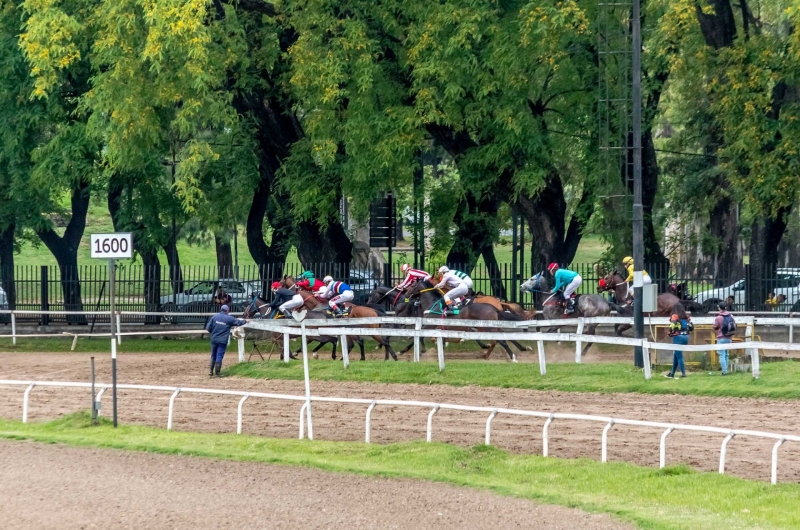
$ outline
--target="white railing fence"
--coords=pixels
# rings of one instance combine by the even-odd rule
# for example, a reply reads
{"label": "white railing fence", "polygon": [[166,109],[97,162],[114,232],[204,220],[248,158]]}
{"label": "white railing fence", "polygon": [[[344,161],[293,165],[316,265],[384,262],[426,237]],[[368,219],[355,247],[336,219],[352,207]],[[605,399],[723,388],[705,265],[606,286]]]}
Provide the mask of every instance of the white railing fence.
{"label": "white railing fence", "polygon": [[[729,344],[685,345],[654,342],[644,339],[590,335],[579,333],[548,333],[528,331],[529,329],[574,326],[580,331],[593,324],[632,324],[632,318],[622,317],[602,317],[567,319],[551,321],[502,322],[470,320],[447,320],[445,325],[441,319],[423,318],[377,317],[369,318],[318,320],[306,320],[300,323],[289,320],[252,320],[242,328],[246,330],[265,331],[283,335],[284,361],[289,362],[290,356],[289,340],[292,335],[300,337],[305,349],[308,341],[321,336],[338,336],[343,346],[342,357],[344,367],[349,366],[349,353],[347,349],[347,337],[366,336],[403,337],[414,341],[414,362],[419,362],[421,339],[436,339],[440,371],[445,369],[444,352],[444,341],[448,339],[493,341],[498,340],[513,341],[536,341],[541,375],[546,375],[546,360],[544,343],[549,342],[575,342],[575,362],[580,363],[583,346],[588,343],[643,347],[646,359],[650,359],[651,350],[709,351],[730,350],[747,350],[752,360],[752,376],[757,379],[760,375],[759,350],[800,351],[800,344],[752,341],[753,331],[758,319],[754,317],[743,317],[738,320],[739,325],[745,326],[745,342]],[[647,317],[646,325],[668,325],[669,319],[665,317]],[[764,324],[776,325],[773,320],[787,326],[794,320],[800,325],[800,319],[768,319],[761,319]],[[244,334],[238,333],[240,361],[244,361]],[[713,324],[714,317],[699,317],[692,320],[696,324]],[[461,331],[453,328],[495,328],[501,331]],[[646,380],[651,378],[651,362],[645,362],[644,373]],[[359,326],[376,325],[385,326],[378,329]]]}
{"label": "white railing fence", "polygon": [[[666,464],[666,443],[668,435],[676,431],[697,432],[725,436],[721,442],[718,471],[721,475],[725,472],[728,444],[735,437],[750,437],[775,440],[771,458],[771,483],[776,485],[778,474],[778,449],[786,442],[800,442],[800,436],[759,431],[637,420],[582,414],[535,411],[520,409],[464,405],[419,401],[311,396],[305,396],[245,391],[128,384],[118,384],[119,389],[165,392],[170,394],[168,405],[167,429],[172,430],[177,396],[186,393],[234,396],[240,397],[236,410],[237,418],[237,435],[243,432],[243,405],[249,398],[259,398],[302,402],[299,414],[299,440],[307,437],[313,440],[309,402],[366,405],[365,422],[365,443],[371,443],[371,417],[374,410],[381,406],[398,406],[431,409],[427,416],[426,442],[432,441],[434,415],[440,410],[446,410],[487,413],[483,443],[490,446],[492,421],[499,415],[519,416],[545,419],[542,434],[542,456],[549,457],[549,429],[554,421],[563,420],[597,422],[604,425],[601,435],[601,462],[606,463],[608,452],[608,432],[615,424],[656,429],[662,433],[660,437],[659,468],[664,468]],[[74,388],[91,388],[91,383],[42,381],[0,380],[0,385],[24,387],[22,421],[27,424],[32,390],[36,387]],[[99,388],[95,401],[99,402],[110,384],[95,384]]]}

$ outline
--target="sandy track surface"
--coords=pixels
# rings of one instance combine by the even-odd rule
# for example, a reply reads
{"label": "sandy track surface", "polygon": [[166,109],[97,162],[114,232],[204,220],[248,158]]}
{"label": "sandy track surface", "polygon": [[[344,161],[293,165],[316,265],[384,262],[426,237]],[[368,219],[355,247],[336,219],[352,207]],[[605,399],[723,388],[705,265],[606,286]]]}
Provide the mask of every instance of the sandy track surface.
{"label": "sandy track surface", "polygon": [[[312,381],[312,392],[318,396],[401,399],[529,409],[550,412],[572,412],[637,419],[800,434],[797,402],[757,399],[720,398],[662,395],[570,393],[511,389]],[[134,354],[119,358],[119,382],[304,394],[302,381],[257,380],[240,378],[208,379],[205,355],[175,354]],[[83,354],[14,354],[2,354],[0,378],[77,381],[88,381],[88,356]],[[181,394],[176,400],[174,430],[235,433],[237,397]],[[275,437],[297,437],[300,404],[252,398],[244,405],[244,433]],[[371,439],[375,444],[424,439],[428,409],[380,406],[373,411]],[[602,423],[557,420],[550,426],[550,451],[552,456],[600,458]],[[363,441],[365,406],[314,403],[313,411],[315,439]],[[658,466],[660,430],[616,426],[609,432],[609,460],[626,461],[648,466]],[[676,432],[668,436],[667,464],[685,463],[703,471],[717,470],[722,436]],[[541,453],[543,420],[498,415],[492,423],[492,444],[517,453]],[[769,480],[772,441],[738,437],[728,445],[727,472],[749,478]],[[486,414],[441,410],[434,416],[433,440],[471,446],[483,442]],[[166,427],[168,393],[121,391],[119,397],[120,422]],[[39,388],[32,391],[29,418],[34,421],[52,418],[90,407],[91,399],[87,390]],[[800,481],[800,444],[786,443],[780,450],[779,481]],[[23,387],[0,387],[0,417],[21,418]],[[98,381],[110,381],[110,360],[97,357]],[[103,415],[111,415],[110,392],[104,395]]]}
{"label": "sandy track surface", "polygon": [[4,441],[0,443],[0,496],[3,500],[3,529],[39,528],[310,528],[343,529],[378,528],[524,528],[535,520],[540,527],[558,529],[587,528],[631,528],[605,515],[588,514],[580,510],[539,504],[460,487],[415,480],[373,478],[274,465],[107,450],[100,450]]}

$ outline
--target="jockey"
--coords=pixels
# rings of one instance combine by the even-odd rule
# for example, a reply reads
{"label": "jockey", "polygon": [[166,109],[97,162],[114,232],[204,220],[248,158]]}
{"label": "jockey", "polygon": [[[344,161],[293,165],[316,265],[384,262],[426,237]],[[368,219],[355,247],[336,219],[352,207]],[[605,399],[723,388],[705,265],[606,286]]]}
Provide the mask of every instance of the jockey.
{"label": "jockey", "polygon": [[450,289],[444,295],[445,306],[443,309],[443,314],[446,313],[447,308],[452,307],[453,301],[468,294],[472,280],[469,280],[469,285],[466,280],[470,278],[465,274],[458,271],[451,271],[447,266],[441,266],[438,271],[441,275],[441,279],[440,283],[434,286],[434,289],[440,289],[446,285]]}
{"label": "jockey", "polygon": [[281,287],[281,283],[276,281],[271,284],[271,289],[273,293],[273,300],[270,304],[270,306],[273,310],[278,309],[288,318],[292,317],[292,310],[296,308],[301,307],[304,303],[302,296],[291,290]]}
{"label": "jockey", "polygon": [[411,268],[410,264],[406,263],[401,266],[401,272],[406,275],[405,280],[396,286],[396,290],[403,291],[412,286],[416,281],[423,280],[430,280],[432,276],[425,271]]}
{"label": "jockey", "polygon": [[297,287],[310,292],[316,292],[320,290],[324,289],[324,283],[319,280],[315,278],[313,271],[306,270],[301,274],[300,279],[296,284]]}
{"label": "jockey", "polygon": [[[626,278],[625,282],[629,284],[628,293],[629,298],[633,298],[634,289],[633,285],[634,277],[634,261],[632,257],[628,256],[623,258],[622,263],[626,268],[628,273],[628,277]],[[652,284],[652,280],[647,271],[643,270],[643,285],[648,285]]]}
{"label": "jockey", "polygon": [[351,302],[354,298],[354,294],[350,286],[343,282],[337,281],[335,282],[331,276],[327,276],[322,280],[326,288],[320,291],[316,294],[322,299],[329,299],[329,305],[333,311],[336,317],[342,316],[343,312],[338,306],[339,303]]}
{"label": "jockey", "polygon": [[576,272],[559,268],[558,263],[551,263],[548,267],[548,271],[555,277],[555,285],[551,292],[555,293],[563,288],[564,292],[564,297],[567,302],[567,306],[564,312],[565,316],[575,312],[574,301],[574,293],[581,284],[582,280],[581,276]]}

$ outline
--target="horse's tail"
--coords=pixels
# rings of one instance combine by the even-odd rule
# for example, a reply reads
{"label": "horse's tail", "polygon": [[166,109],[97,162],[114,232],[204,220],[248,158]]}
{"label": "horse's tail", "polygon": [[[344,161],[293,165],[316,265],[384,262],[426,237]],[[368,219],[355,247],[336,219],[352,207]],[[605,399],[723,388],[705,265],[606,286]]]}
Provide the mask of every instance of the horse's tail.
{"label": "horse's tail", "polygon": [[497,311],[500,320],[506,321],[510,321],[519,322],[524,320],[523,318],[513,313],[508,312],[504,311]]}

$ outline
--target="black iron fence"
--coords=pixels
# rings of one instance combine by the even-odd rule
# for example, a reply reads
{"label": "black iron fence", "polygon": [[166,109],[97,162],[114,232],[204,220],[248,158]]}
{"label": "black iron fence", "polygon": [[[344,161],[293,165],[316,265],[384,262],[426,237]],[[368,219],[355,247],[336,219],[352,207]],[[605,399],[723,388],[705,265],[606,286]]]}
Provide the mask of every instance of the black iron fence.
{"label": "black iron fence", "polygon": [[[286,275],[298,276],[306,269],[298,264],[282,264],[228,268],[213,266],[186,266],[179,269],[126,264],[118,264],[116,274],[117,311],[196,313],[218,310],[213,303],[214,294],[220,285],[231,296],[233,310],[242,310],[255,294],[269,300],[271,283]],[[645,267],[661,293],[683,284],[683,291],[708,308],[715,309],[718,302],[728,300],[737,311],[800,311],[800,269],[772,267],[768,278],[753,278],[748,267],[719,272],[714,276],[690,276],[681,272],[690,268],[659,262]],[[80,267],[65,274],[55,266],[16,266],[13,285],[6,282],[4,291],[0,293],[0,308],[33,311],[109,311],[108,267],[104,265]],[[530,294],[520,292],[519,287],[533,274],[547,270],[544,264],[532,266],[528,263],[522,272],[513,264],[504,263],[492,268],[481,265],[472,268],[451,266],[469,273],[473,281],[474,290],[532,307],[535,303]],[[320,279],[327,275],[349,282],[356,295],[356,302],[364,302],[376,285],[393,285],[401,280],[400,264],[385,265],[380,269],[366,269],[353,264],[320,263],[307,265]],[[611,271],[601,265],[580,263],[568,266],[583,278],[580,294],[596,293],[599,280]],[[55,322],[81,324],[108,321],[108,316],[31,314],[18,316],[20,321],[35,321],[44,325]],[[153,324],[191,320],[186,318],[125,316],[123,321]],[[427,270],[433,274],[441,264],[427,263]],[[769,293],[775,293],[775,303],[766,301]],[[8,315],[0,315],[0,321],[8,322]],[[765,293],[755,300],[755,292]]]}

